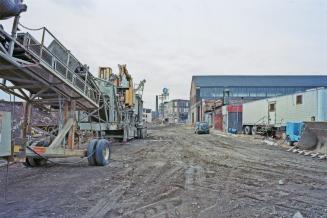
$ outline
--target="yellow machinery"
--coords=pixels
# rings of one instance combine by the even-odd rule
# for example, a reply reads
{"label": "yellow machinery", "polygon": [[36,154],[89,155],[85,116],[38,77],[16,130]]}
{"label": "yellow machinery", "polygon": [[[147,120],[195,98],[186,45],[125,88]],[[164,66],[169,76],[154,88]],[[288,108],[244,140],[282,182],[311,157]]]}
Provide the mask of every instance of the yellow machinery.
{"label": "yellow machinery", "polygon": [[133,80],[131,76],[128,72],[126,65],[118,65],[119,69],[119,74],[117,75],[113,74],[112,69],[109,67],[100,67],[99,70],[99,75],[98,73],[99,78],[108,81],[112,82],[113,85],[123,90],[123,94],[124,102],[125,106],[129,107],[133,107],[135,104],[135,100],[134,98],[135,94]]}

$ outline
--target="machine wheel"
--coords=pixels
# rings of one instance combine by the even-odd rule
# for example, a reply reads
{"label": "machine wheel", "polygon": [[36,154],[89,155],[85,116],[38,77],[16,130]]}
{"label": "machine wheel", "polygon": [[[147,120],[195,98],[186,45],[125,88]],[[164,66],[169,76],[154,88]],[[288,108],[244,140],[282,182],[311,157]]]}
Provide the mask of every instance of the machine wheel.
{"label": "machine wheel", "polygon": [[140,139],[143,139],[144,137],[143,129],[140,129]]}
{"label": "machine wheel", "polygon": [[142,129],[138,128],[137,131],[137,137],[138,139],[142,139]]}
{"label": "machine wheel", "polygon": [[147,138],[147,128],[144,128],[143,131],[143,139]]}
{"label": "machine wheel", "polygon": [[99,140],[96,146],[95,151],[95,156],[96,164],[99,166],[105,166],[109,164],[109,162],[111,155],[111,147],[109,141],[105,139],[100,139],[102,140]]}
{"label": "machine wheel", "polygon": [[24,163],[25,166],[28,167],[36,167],[37,165],[35,160],[33,159],[35,158],[27,157],[26,158],[26,159]]}
{"label": "machine wheel", "polygon": [[244,133],[247,135],[251,135],[252,131],[252,130],[251,126],[245,126],[244,129]]}
{"label": "machine wheel", "polygon": [[144,128],[142,129],[141,130],[141,139],[145,139],[146,137],[146,129]]}
{"label": "machine wheel", "polygon": [[137,128],[137,138],[140,139],[144,139],[146,134],[146,132],[144,128],[141,129],[140,127],[138,130]]}
{"label": "machine wheel", "polygon": [[253,126],[252,129],[252,135],[257,135],[257,134],[258,130],[257,132],[258,128],[257,126]]}
{"label": "machine wheel", "polygon": [[98,140],[96,139],[92,139],[94,140],[91,140],[87,147],[87,152],[88,162],[90,166],[95,166],[96,164],[95,153],[95,149],[98,142]]}
{"label": "machine wheel", "polygon": [[27,157],[25,162],[24,165],[28,167],[36,167],[43,166],[47,163],[46,159],[36,158],[31,157]]}

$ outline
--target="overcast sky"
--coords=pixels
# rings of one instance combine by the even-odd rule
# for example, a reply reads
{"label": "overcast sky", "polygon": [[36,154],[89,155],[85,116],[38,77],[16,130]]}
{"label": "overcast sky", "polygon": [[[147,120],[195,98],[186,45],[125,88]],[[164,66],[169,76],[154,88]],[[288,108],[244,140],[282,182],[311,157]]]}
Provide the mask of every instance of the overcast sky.
{"label": "overcast sky", "polygon": [[[192,75],[249,74],[327,74],[327,0],[160,0],[24,0],[28,7],[28,11],[22,15],[21,23],[32,28],[47,26],[80,61],[90,66],[93,73],[97,74],[98,66],[111,66],[117,73],[119,64],[127,64],[129,71],[137,82],[144,78],[147,80],[144,96],[146,107],[154,108],[155,102],[155,95],[160,93],[164,86],[170,89],[170,99],[177,98],[189,99],[190,84]],[[9,27],[7,20],[5,27]]]}

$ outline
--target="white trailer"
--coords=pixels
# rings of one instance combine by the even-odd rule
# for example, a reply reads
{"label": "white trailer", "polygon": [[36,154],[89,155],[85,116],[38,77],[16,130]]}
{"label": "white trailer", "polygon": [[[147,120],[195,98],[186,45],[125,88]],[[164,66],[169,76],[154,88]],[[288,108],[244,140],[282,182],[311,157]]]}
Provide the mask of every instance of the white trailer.
{"label": "white trailer", "polygon": [[255,101],[243,104],[243,130],[245,134],[274,133],[282,127],[285,127],[287,122],[306,121],[327,121],[327,89],[323,88],[316,89],[311,89],[304,92],[295,93],[295,94],[271,98]]}

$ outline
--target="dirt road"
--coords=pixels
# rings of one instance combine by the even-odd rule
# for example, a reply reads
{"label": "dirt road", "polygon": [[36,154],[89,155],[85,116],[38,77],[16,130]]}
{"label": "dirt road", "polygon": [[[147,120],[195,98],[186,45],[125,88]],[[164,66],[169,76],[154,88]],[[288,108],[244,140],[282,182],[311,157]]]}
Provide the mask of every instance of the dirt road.
{"label": "dirt road", "polygon": [[[134,141],[124,145],[114,145],[111,165],[104,167],[88,167],[86,161],[76,166],[64,165],[51,165],[41,168],[27,168],[20,166],[11,166],[10,171],[8,197],[9,204],[0,199],[0,217],[160,217],[292,217],[298,210],[304,217],[327,217],[327,162],[290,153],[276,147],[264,144],[246,137],[223,136],[212,133],[208,135],[195,135],[190,127],[170,127],[152,130],[149,138],[144,140]],[[1,167],[1,190],[4,186],[4,169]]]}

